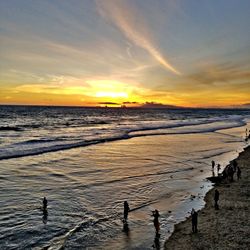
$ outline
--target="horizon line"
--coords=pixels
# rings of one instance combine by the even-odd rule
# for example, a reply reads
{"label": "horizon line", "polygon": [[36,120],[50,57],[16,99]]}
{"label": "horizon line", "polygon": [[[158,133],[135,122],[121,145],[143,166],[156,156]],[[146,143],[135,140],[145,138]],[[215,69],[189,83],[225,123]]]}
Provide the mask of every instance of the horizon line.
{"label": "horizon line", "polygon": [[[104,108],[113,109],[173,109],[171,110],[178,109],[250,109],[250,107],[243,106],[249,104],[244,104],[225,106],[203,106],[193,107],[183,106],[179,106],[164,104],[163,103],[161,107],[151,107],[143,106],[143,104],[140,106],[114,106],[91,106],[69,105],[56,105],[36,104],[8,104],[0,103],[0,106],[16,106],[35,107],[47,107],[76,108],[95,108],[106,109]],[[172,107],[167,107],[167,106],[171,106]]]}

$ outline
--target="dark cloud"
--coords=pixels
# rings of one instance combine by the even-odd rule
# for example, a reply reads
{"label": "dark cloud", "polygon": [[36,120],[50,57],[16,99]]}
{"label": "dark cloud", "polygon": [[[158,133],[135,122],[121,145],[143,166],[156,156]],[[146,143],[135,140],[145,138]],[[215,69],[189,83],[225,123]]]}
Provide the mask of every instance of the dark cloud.
{"label": "dark cloud", "polygon": [[158,108],[156,109],[161,108],[179,108],[176,106],[172,105],[168,105],[160,103],[155,102],[151,101],[153,102],[145,102],[145,103],[141,105],[141,107],[146,108]]}
{"label": "dark cloud", "polygon": [[120,103],[110,102],[100,102],[97,104],[108,105],[120,105]]}
{"label": "dark cloud", "polygon": [[125,102],[121,103],[126,105],[127,104],[139,104],[139,103],[134,101],[132,102],[126,101],[128,102]]}

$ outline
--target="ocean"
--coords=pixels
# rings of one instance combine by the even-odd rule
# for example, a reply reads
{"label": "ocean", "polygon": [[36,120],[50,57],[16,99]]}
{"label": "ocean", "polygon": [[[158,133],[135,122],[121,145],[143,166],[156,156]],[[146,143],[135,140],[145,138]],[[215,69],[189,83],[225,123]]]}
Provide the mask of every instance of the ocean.
{"label": "ocean", "polygon": [[[211,161],[214,160],[224,168],[248,144],[245,140],[245,132],[250,120],[250,110],[235,109],[169,109],[114,108],[49,107],[28,106],[0,106],[0,249],[152,249],[155,245],[154,230],[151,213],[156,208],[160,211],[161,234],[159,245],[163,245],[164,240],[172,233],[174,224],[184,219],[189,213],[192,207],[199,209],[204,205],[203,196],[213,185],[205,179],[211,174]],[[132,210],[129,214],[128,230],[124,230],[122,221],[123,213],[123,203],[126,199]],[[45,217],[41,209],[43,196],[48,198],[48,213]]]}

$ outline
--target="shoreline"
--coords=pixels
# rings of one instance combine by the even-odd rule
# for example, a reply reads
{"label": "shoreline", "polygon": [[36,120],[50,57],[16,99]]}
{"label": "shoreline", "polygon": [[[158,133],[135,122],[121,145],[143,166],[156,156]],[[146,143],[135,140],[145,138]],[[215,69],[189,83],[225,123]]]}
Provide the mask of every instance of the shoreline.
{"label": "shoreline", "polygon": [[[196,209],[200,209],[205,205],[204,198],[207,192],[206,187],[201,183],[211,172],[209,167],[212,158],[219,162],[224,166],[231,160],[238,156],[238,149],[241,144],[240,139],[230,138],[235,135],[238,137],[240,128],[225,130],[225,134],[210,133],[179,135],[139,137],[129,140],[117,141],[66,151],[61,154],[53,153],[35,157],[15,159],[6,161],[8,168],[3,168],[3,174],[8,176],[9,170],[14,171],[20,176],[22,181],[16,181],[20,194],[16,191],[17,196],[22,198],[22,206],[19,210],[26,211],[25,216],[36,222],[34,233],[39,232],[39,241],[34,245],[28,235],[27,242],[19,242],[22,237],[17,232],[9,244],[18,244],[18,248],[24,243],[26,247],[31,244],[37,248],[42,247],[46,248],[61,247],[64,243],[66,248],[74,248],[105,249],[152,249],[152,245],[156,247],[154,228],[151,215],[151,210],[158,209],[161,214],[161,233],[160,244],[162,248],[167,237],[169,229],[173,230],[175,222],[185,219],[195,202],[203,204]],[[120,219],[123,201],[129,197],[131,208],[143,204],[144,200],[149,201],[148,205],[129,214],[129,223],[130,229],[128,234],[123,229],[123,225]],[[39,197],[43,197],[48,193],[49,207],[49,215],[47,225],[44,224],[42,216],[39,212],[29,213],[32,206],[37,204]],[[157,191],[140,200],[137,198],[153,187]],[[113,160],[103,169],[103,159],[107,155]],[[21,218],[18,213],[11,224],[20,223]],[[21,233],[28,231],[31,224],[24,224],[24,228]],[[6,182],[7,187],[13,194],[11,182]],[[223,140],[230,140],[233,144],[227,144],[227,150]],[[144,190],[137,195],[131,196],[138,190]],[[107,206],[107,212],[103,213],[106,204],[112,204]],[[205,181],[212,188],[211,182]],[[32,176],[29,178],[22,178],[24,176]],[[113,192],[116,187],[118,192]],[[189,145],[188,151],[185,145]]]}
{"label": "shoreline", "polygon": [[[242,172],[240,180],[237,180],[236,173],[234,176],[234,182],[224,181],[215,185],[204,197],[205,205],[202,209],[198,211],[198,233],[192,233],[191,226],[191,216],[188,217],[183,221],[174,226],[174,230],[170,237],[164,242],[164,250],[193,249],[241,249],[249,249],[250,241],[250,227],[248,224],[250,200],[249,190],[250,178],[250,146],[247,146],[239,155],[235,160],[236,160]],[[219,210],[214,210],[214,193],[215,187],[220,193]]]}

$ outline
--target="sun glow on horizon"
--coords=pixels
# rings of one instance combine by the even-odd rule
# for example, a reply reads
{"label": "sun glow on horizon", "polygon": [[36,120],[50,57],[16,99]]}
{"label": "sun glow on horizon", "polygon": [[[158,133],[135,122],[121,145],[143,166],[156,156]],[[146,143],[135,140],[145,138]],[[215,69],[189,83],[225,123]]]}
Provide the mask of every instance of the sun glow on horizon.
{"label": "sun glow on horizon", "polygon": [[103,97],[118,98],[128,98],[128,94],[124,92],[106,92],[100,91],[96,93],[96,97]]}
{"label": "sun glow on horizon", "polygon": [[249,15],[250,1],[233,1],[221,0],[219,5],[209,1],[205,3],[201,1],[167,1],[123,0],[109,0],[77,1],[72,6],[68,0],[42,1],[31,1],[29,4],[19,0],[0,1],[0,37],[1,43],[0,60],[0,104],[55,105],[80,106],[120,106],[133,107],[147,103],[191,107],[222,107],[246,104],[250,103],[250,60],[248,51],[249,45]]}
{"label": "sun glow on horizon", "polygon": [[101,98],[103,98],[128,99],[130,95],[134,90],[136,88],[134,85],[115,80],[109,79],[99,79],[97,80],[87,80],[86,82],[90,87],[90,95],[94,97]]}

